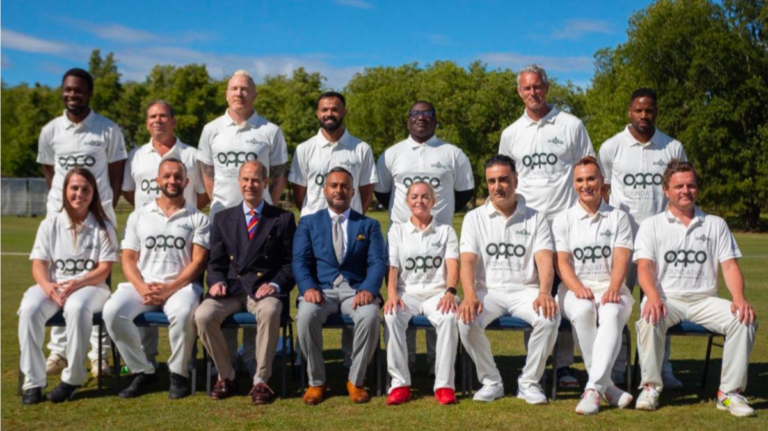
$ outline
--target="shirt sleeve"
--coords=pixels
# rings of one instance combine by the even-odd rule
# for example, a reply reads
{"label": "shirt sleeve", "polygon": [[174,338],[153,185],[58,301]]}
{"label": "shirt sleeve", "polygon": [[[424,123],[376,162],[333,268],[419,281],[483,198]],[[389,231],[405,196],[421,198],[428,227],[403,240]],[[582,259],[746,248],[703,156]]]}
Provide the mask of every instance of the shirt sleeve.
{"label": "shirt sleeve", "polygon": [[459,248],[459,243],[458,238],[455,231],[452,226],[448,225],[448,236],[447,241],[445,247],[445,252],[444,259],[460,259]]}
{"label": "shirt sleeve", "polygon": [[121,249],[125,249],[137,251],[140,251],[141,247],[141,244],[137,229],[137,219],[141,210],[136,210],[130,215],[126,224],[123,240],[121,244]]}
{"label": "shirt sleeve", "polygon": [[39,225],[32,251],[29,260],[40,260],[50,262],[53,260],[51,250],[52,223],[53,225],[55,219],[46,219]]}
{"label": "shirt sleeve", "polygon": [[197,213],[198,219],[196,224],[197,224],[194,234],[193,243],[200,245],[206,249],[210,250],[210,220],[205,214],[201,213]]}
{"label": "shirt sleeve", "polygon": [[586,129],[583,123],[579,121],[575,134],[576,148],[575,146],[576,155],[575,160],[577,161],[584,157],[589,156],[595,156],[593,145]]}
{"label": "shirt sleeve", "polygon": [[387,236],[388,249],[389,257],[389,266],[397,268],[400,268],[399,255],[399,230],[398,225],[393,225],[389,230]]}
{"label": "shirt sleeve", "polygon": [[283,134],[282,130],[278,127],[273,140],[270,150],[270,158],[269,162],[270,166],[277,166],[285,164],[288,162],[287,144]]}
{"label": "shirt sleeve", "polygon": [[296,149],[291,165],[288,177],[288,181],[293,184],[301,186],[306,187],[307,185],[306,177],[307,175],[303,167],[304,155],[304,145],[299,145]]}
{"label": "shirt sleeve", "polygon": [[629,217],[624,211],[618,210],[614,210],[618,212],[616,231],[613,247],[626,248],[632,250],[633,246],[632,229]]}
{"label": "shirt sleeve", "polygon": [[126,191],[128,192],[135,191],[135,182],[133,176],[132,168],[134,164],[134,159],[136,156],[137,149],[133,149],[130,154],[128,158],[127,158],[123,176],[122,191]]}
{"label": "shirt sleeve", "polygon": [[387,156],[390,151],[385,151],[379,158],[376,167],[377,168],[378,180],[374,188],[375,191],[381,193],[388,193],[392,191],[392,174],[389,168],[387,161]]}
{"label": "shirt sleeve", "polygon": [[110,128],[110,133],[107,148],[107,162],[111,163],[127,159],[127,153],[123,134],[119,126],[115,125]]}
{"label": "shirt sleeve", "polygon": [[117,247],[118,245],[116,233],[114,228],[110,223],[106,222],[106,230],[99,228],[99,253],[98,262],[118,262],[117,253]]}
{"label": "shirt sleeve", "polygon": [[733,236],[724,220],[720,219],[719,222],[719,229],[716,247],[718,261],[721,262],[732,259],[738,259],[743,257]]}
{"label": "shirt sleeve", "polygon": [[456,177],[454,187],[454,191],[465,191],[474,189],[474,182],[472,166],[469,159],[463,151],[459,150],[459,152],[456,163],[458,165],[455,167]]}
{"label": "shirt sleeve", "polygon": [[682,143],[678,142],[678,153],[676,156],[677,159],[683,161],[687,161],[687,156],[683,146]]}
{"label": "shirt sleeve", "polygon": [[207,165],[213,165],[212,148],[211,150],[212,127],[210,122],[209,124],[205,126],[202,132],[199,142],[197,150],[197,161],[198,161]]}
{"label": "shirt sleeve", "polygon": [[552,234],[557,252],[564,252],[571,253],[570,243],[568,235],[568,223],[567,210],[554,218],[552,226]]}
{"label": "shirt sleeve", "polygon": [[[462,224],[460,243],[460,253],[472,253],[478,255],[482,255],[480,250],[481,246],[478,242],[477,234],[475,226],[475,218],[473,213],[468,213]],[[485,209],[481,207],[480,211],[484,211]]]}
{"label": "shirt sleeve", "polygon": [[536,213],[537,225],[536,237],[534,240],[534,248],[533,253],[543,250],[555,251],[553,244],[550,225],[545,216],[540,213]]}
{"label": "shirt sleeve", "polygon": [[614,156],[611,152],[612,147],[610,139],[604,143],[601,147],[598,154],[598,164],[602,172],[604,179],[604,183],[610,185],[612,177],[612,172],[613,160]]}
{"label": "shirt sleeve", "polygon": [[363,186],[378,183],[378,178],[377,171],[372,150],[367,144],[364,144],[361,159],[360,182],[359,186]]}
{"label": "shirt sleeve", "polygon": [[53,132],[54,128],[50,124],[43,128],[40,134],[38,142],[38,150],[37,163],[47,165],[55,165],[55,154],[52,146]]}
{"label": "shirt sleeve", "polygon": [[634,245],[633,262],[637,263],[639,259],[647,259],[656,262],[657,260],[655,242],[655,232],[653,224],[653,218],[648,218],[641,223],[635,241]]}

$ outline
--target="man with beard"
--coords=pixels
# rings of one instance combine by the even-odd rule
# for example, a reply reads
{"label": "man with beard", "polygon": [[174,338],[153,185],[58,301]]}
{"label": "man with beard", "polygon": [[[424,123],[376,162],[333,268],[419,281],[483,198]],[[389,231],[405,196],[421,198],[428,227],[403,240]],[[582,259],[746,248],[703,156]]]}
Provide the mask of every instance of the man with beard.
{"label": "man with beard", "polygon": [[128,283],[121,283],[102,309],[106,328],[135,378],[130,385],[118,394],[122,398],[132,398],[143,394],[149,386],[158,380],[155,367],[147,359],[142,349],[139,331],[133,319],[144,312],[163,311],[170,321],[169,334],[172,352],[167,365],[171,371],[169,399],[178,399],[189,395],[188,367],[196,337],[193,318],[203,289],[196,281],[204,270],[208,257],[210,224],[207,216],[185,201],[183,192],[188,183],[185,165],[178,159],[167,159],[160,163],[157,180],[162,195],[152,203],[137,209],[129,216],[122,245],[122,268]]}
{"label": "man with beard", "polygon": [[[65,73],[62,80],[61,95],[66,108],[63,115],[54,119],[44,126],[39,137],[37,162],[41,164],[48,190],[46,218],[55,218],[62,208],[63,184],[67,171],[76,166],[85,167],[91,171],[96,179],[103,208],[114,228],[118,229],[114,210],[120,193],[125,160],[127,155],[123,136],[119,127],[112,121],[94,112],[89,105],[93,92],[93,78],[87,71],[74,67]],[[51,353],[46,363],[47,374],[57,374],[67,367],[66,354],[66,335],[63,327],[54,327],[51,331],[51,341],[48,346]],[[102,376],[111,372],[106,360],[98,364],[98,328],[93,328],[91,339],[92,350],[88,355],[91,362],[91,371],[95,378],[101,369]],[[102,352],[106,358],[106,346]]]}

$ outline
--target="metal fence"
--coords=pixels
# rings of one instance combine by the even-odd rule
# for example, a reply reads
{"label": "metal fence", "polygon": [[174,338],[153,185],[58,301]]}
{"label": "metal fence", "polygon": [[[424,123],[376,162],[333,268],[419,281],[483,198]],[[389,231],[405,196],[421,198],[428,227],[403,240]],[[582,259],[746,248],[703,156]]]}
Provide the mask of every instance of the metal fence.
{"label": "metal fence", "polygon": [[46,213],[46,202],[48,190],[44,179],[40,178],[1,178],[0,198],[2,210],[2,215],[33,216],[39,215],[44,216]]}

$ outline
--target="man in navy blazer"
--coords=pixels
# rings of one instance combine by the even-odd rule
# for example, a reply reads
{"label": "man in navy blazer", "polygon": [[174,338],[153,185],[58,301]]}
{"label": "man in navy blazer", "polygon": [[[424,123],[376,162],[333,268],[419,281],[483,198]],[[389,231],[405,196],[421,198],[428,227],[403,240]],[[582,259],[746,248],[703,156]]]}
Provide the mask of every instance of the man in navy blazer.
{"label": "man in navy blazer", "polygon": [[379,222],[350,209],[350,203],[354,194],[353,177],[345,168],[337,167],[329,171],[323,191],[329,208],[300,219],[294,240],[293,271],[299,290],[297,321],[298,337],[307,365],[310,386],[302,399],[306,404],[315,405],[323,401],[326,379],[322,348],[322,326],[330,314],[340,312],[349,315],[355,323],[352,362],[346,387],[353,402],[364,403],[370,399],[363,386],[365,371],[379,342],[380,326],[379,306],[381,302],[380,288],[388,266],[388,258]]}
{"label": "man in navy blazer", "polygon": [[274,393],[266,384],[272,373],[272,364],[278,344],[281,312],[289,306],[287,300],[295,282],[291,267],[293,238],[296,228],[294,214],[264,202],[262,196],[267,184],[267,170],[260,161],[252,160],[246,162],[239,171],[238,181],[244,200],[241,204],[217,213],[211,231],[211,252],[208,267],[207,282],[209,286],[208,295],[196,311],[195,320],[200,338],[217,367],[219,378],[210,396],[215,399],[223,399],[238,391],[226,341],[222,333],[221,324],[226,317],[244,308],[255,315],[257,320],[256,343],[256,369],[250,394],[254,405],[267,404],[273,400]]}

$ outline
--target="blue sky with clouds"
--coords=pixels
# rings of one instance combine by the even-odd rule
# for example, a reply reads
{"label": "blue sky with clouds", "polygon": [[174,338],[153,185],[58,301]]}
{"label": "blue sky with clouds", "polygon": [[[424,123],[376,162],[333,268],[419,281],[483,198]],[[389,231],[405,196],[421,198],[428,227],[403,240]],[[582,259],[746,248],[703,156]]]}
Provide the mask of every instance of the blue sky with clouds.
{"label": "blue sky with clouds", "polygon": [[86,67],[92,49],[115,53],[124,80],[143,80],[155,64],[205,63],[213,76],[219,78],[244,67],[257,77],[287,73],[300,66],[323,73],[330,88],[341,88],[355,73],[372,66],[394,66],[414,62],[426,64],[439,60],[451,60],[465,66],[479,59],[490,67],[516,69],[533,62],[543,64],[552,76],[561,81],[570,80],[579,85],[587,85],[593,73],[593,55],[599,48],[615,46],[625,41],[628,20],[632,13],[647,6],[649,0],[576,2],[572,1],[463,1],[287,0],[239,2],[149,1],[71,1],[35,0],[2,2],[1,28],[2,80],[8,84],[24,82],[57,85],[63,72],[73,66]]}

